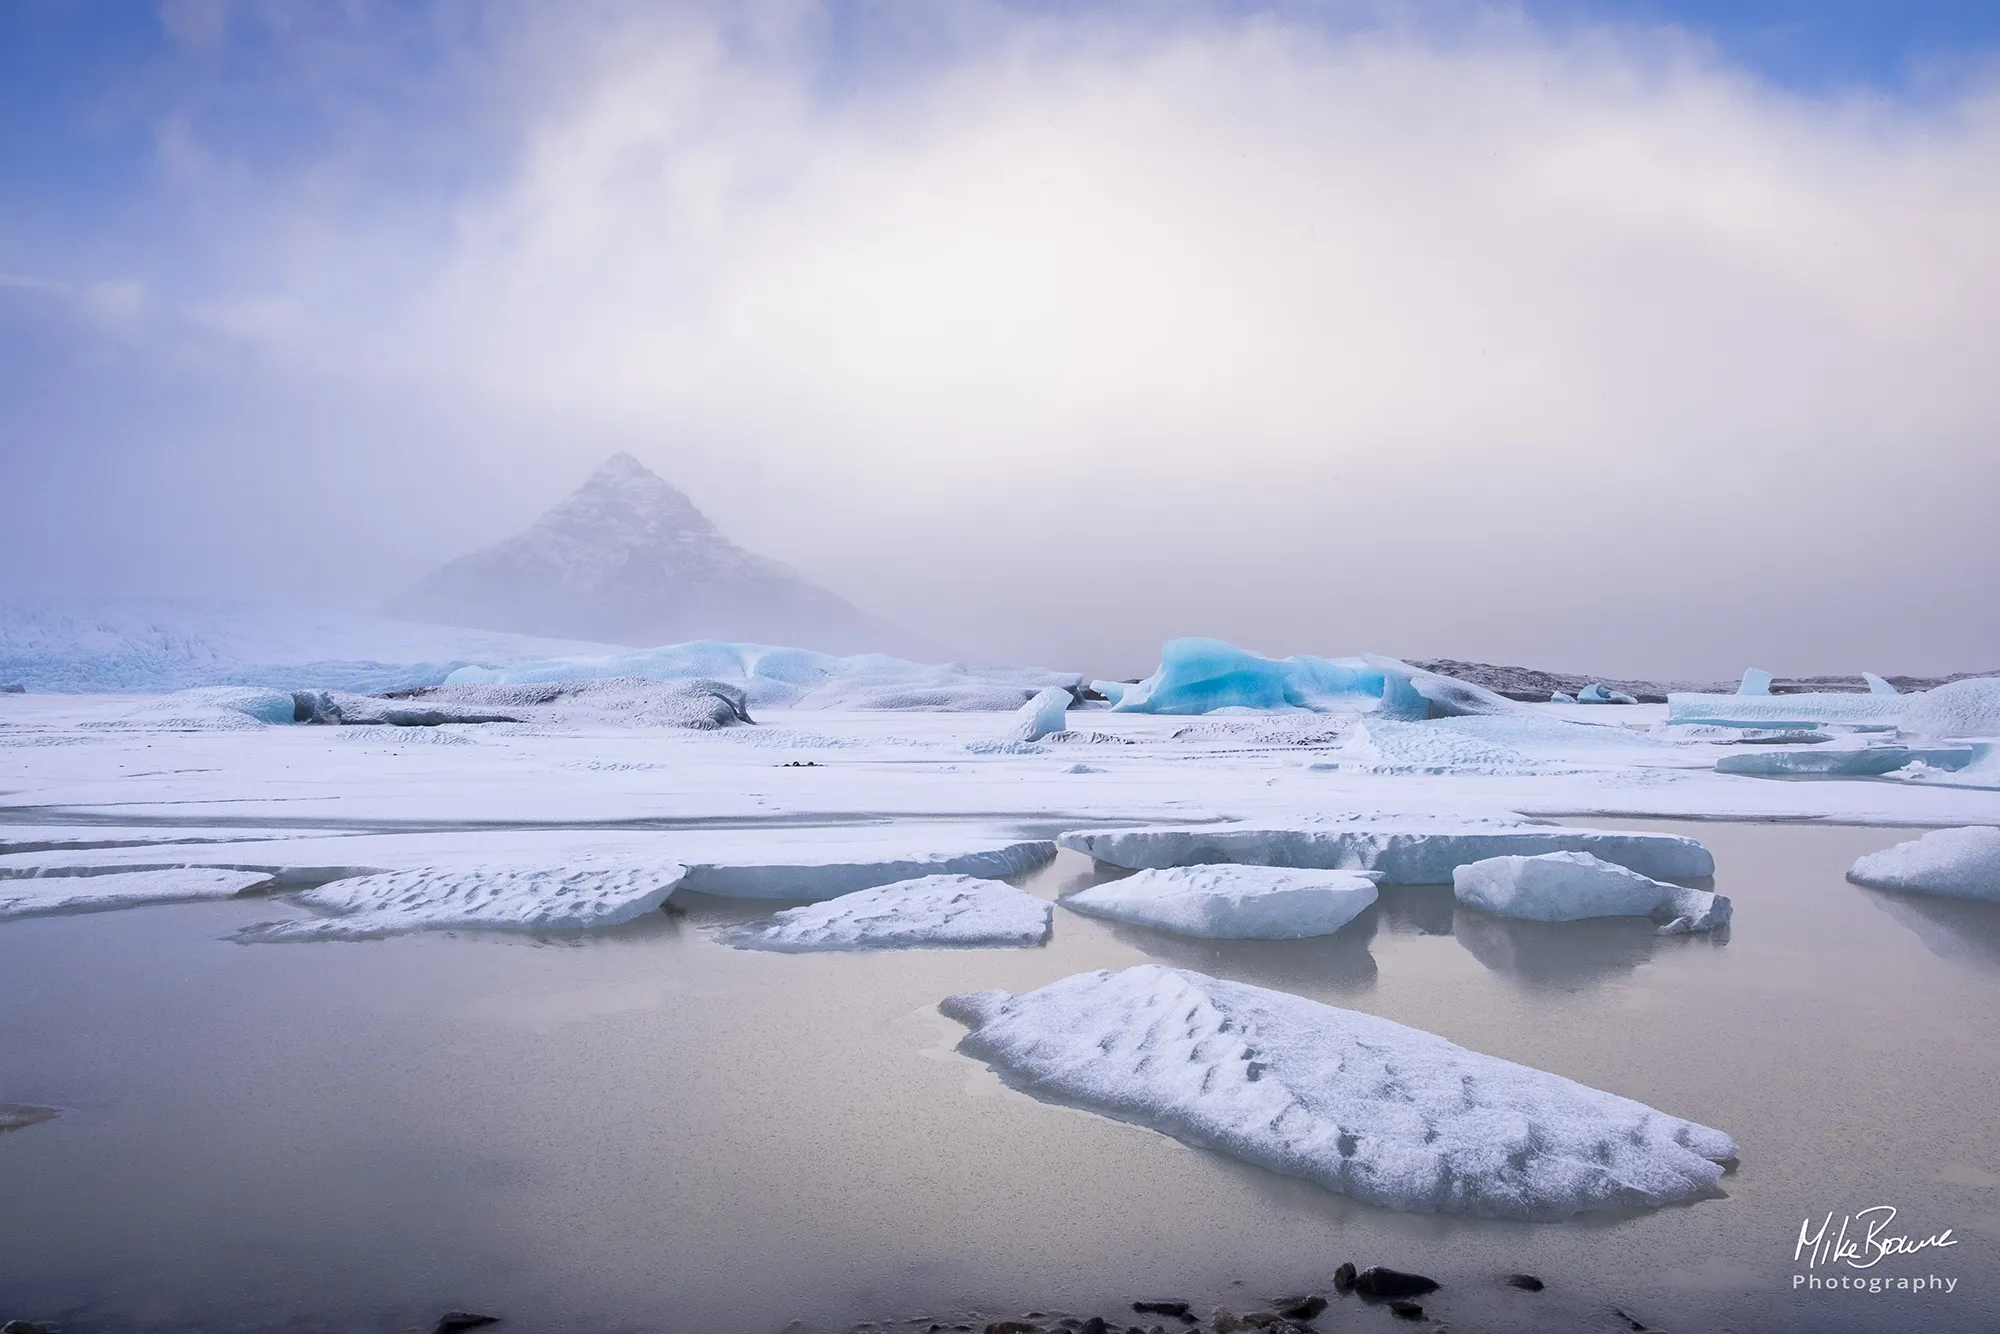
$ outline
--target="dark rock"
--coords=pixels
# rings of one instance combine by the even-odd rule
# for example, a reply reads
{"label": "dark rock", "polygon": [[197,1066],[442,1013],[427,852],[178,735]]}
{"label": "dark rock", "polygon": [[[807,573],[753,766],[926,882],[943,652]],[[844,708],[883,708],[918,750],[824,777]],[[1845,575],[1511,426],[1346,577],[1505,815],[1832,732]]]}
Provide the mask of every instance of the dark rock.
{"label": "dark rock", "polygon": [[1028,1321],[1011,1320],[988,1323],[984,1328],[984,1334],[1044,1334],[1042,1327]]}
{"label": "dark rock", "polygon": [[1434,1280],[1422,1275],[1372,1265],[1355,1277],[1354,1288],[1366,1296],[1389,1298],[1417,1296],[1437,1290],[1440,1285]]}
{"label": "dark rock", "polygon": [[[59,1116],[60,1112],[55,1108],[24,1104],[0,1103],[0,1132],[22,1129]],[[25,1325],[26,1321],[9,1323]]]}
{"label": "dark rock", "polygon": [[1282,1315],[1293,1320],[1309,1321],[1325,1310],[1328,1304],[1324,1297],[1316,1295],[1306,1295],[1282,1298],[1273,1303],[1273,1309]]}
{"label": "dark rock", "polygon": [[[47,1323],[22,1320],[10,1320],[0,1325],[0,1334],[55,1334],[56,1326]],[[5,693],[23,693],[19,686],[8,687]]]}
{"label": "dark rock", "polygon": [[1650,1329],[1646,1322],[1638,1319],[1620,1308],[1613,1308],[1616,1316],[1625,1323],[1630,1330],[1643,1334]]}
{"label": "dark rock", "polygon": [[1093,1316],[1082,1324],[1079,1334],[1108,1334],[1108,1327],[1106,1321],[1101,1317]]}
{"label": "dark rock", "polygon": [[1542,1291],[1545,1286],[1544,1282],[1534,1275],[1523,1273],[1516,1273],[1510,1275],[1504,1280],[1508,1285],[1525,1291],[1536,1292]]}
{"label": "dark rock", "polygon": [[[26,685],[17,682],[8,684],[0,689],[0,693],[11,694],[26,694]],[[25,1326],[26,1322],[9,1322],[12,1324]]]}
{"label": "dark rock", "polygon": [[1409,1320],[1420,1320],[1424,1318],[1424,1310],[1423,1306],[1415,1302],[1404,1300],[1395,1300],[1388,1303],[1388,1307],[1392,1314],[1399,1318]]}
{"label": "dark rock", "polygon": [[500,1317],[468,1311],[451,1311],[440,1317],[433,1329],[433,1334],[460,1334],[464,1331],[499,1323]]}
{"label": "dark rock", "polygon": [[1165,1315],[1186,1318],[1190,1312],[1189,1304],[1183,1301],[1142,1301],[1132,1302],[1132,1308],[1135,1312]]}
{"label": "dark rock", "polygon": [[1237,1316],[1226,1308],[1216,1306],[1210,1314],[1210,1325],[1217,1334],[1231,1334],[1235,1331],[1251,1328],[1248,1322]]}
{"label": "dark rock", "polygon": [[1335,1271],[1333,1282],[1337,1292],[1346,1293],[1354,1289],[1357,1278],[1357,1272],[1355,1266],[1350,1262],[1343,1262]]}

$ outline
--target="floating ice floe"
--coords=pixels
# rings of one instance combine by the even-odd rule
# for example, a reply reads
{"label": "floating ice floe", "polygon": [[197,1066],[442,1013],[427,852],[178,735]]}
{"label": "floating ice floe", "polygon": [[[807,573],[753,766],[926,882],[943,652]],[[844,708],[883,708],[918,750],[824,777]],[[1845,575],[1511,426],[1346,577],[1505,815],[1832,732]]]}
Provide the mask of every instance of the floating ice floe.
{"label": "floating ice floe", "polygon": [[1714,859],[1698,841],[1678,835],[1610,832],[1501,822],[1386,821],[1333,828],[1262,828],[1251,826],[1164,827],[1071,831],[1058,838],[1059,845],[1116,866],[1144,869],[1218,863],[1375,872],[1385,884],[1449,884],[1456,866],[1496,856],[1581,850],[1657,879],[1694,879],[1713,875]]}
{"label": "floating ice floe", "polygon": [[1323,712],[1370,712],[1403,719],[1513,711],[1525,707],[1476,685],[1415,668],[1398,660],[1369,654],[1333,660],[1302,654],[1280,660],[1268,659],[1219,640],[1183,637],[1163,644],[1160,666],[1149,678],[1119,689],[1115,711],[1162,714],[1204,714],[1228,707],[1261,710],[1299,709]]}
{"label": "floating ice floe", "polygon": [[1068,689],[1051,685],[1020,706],[1004,739],[1017,742],[1033,742],[1064,729],[1066,712],[1075,699]]}
{"label": "floating ice floe", "polygon": [[1594,1209],[1663,1206],[1713,1197],[1736,1145],[1727,1134],[1552,1074],[1464,1049],[1433,1033],[1283,993],[1153,964],[1120,971],[1080,973],[1025,994],[985,991],[950,997],[940,1010],[971,1029],[958,1046],[1031,1094],[1115,1116],[1370,1203],[1401,1210],[1556,1220]]}
{"label": "floating ice floe", "polygon": [[1957,680],[1911,696],[1897,697],[1909,701],[1901,708],[1900,729],[1915,736],[1937,738],[2000,738],[2000,677]]}
{"label": "floating ice floe", "polygon": [[296,902],[330,915],[260,924],[237,933],[240,940],[264,942],[370,938],[428,929],[488,929],[538,931],[581,931],[616,925],[658,910],[683,879],[687,868],[675,863],[586,863],[558,866],[520,867],[473,866],[427,867],[340,879],[293,896]]}
{"label": "floating ice floe", "polygon": [[910,948],[971,947],[1029,947],[1047,942],[1053,911],[1049,903],[1001,882],[961,875],[931,875],[879,886],[777,913],[767,922],[725,929],[717,937],[735,948],[795,953]]}
{"label": "floating ice floe", "polygon": [[1815,777],[1854,778],[1884,775],[1918,762],[1937,770],[1961,770],[1973,760],[1975,752],[1971,746],[1914,748],[1900,745],[1820,744],[1809,750],[1773,749],[1734,753],[1718,759],[1714,767],[1718,773],[1770,777]]}
{"label": "floating ice floe", "polygon": [[1726,896],[1661,882],[1583,852],[1560,852],[1530,856],[1502,856],[1461,865],[1452,872],[1456,900],[1501,916],[1536,921],[1572,921],[1598,917],[1645,916],[1657,921],[1665,934],[1711,931],[1729,924],[1732,904]]}
{"label": "floating ice floe", "polygon": [[30,916],[86,913],[153,905],[226,899],[271,881],[270,873],[196,867],[183,867],[96,874],[0,878],[0,920]]}
{"label": "floating ice floe", "polygon": [[1633,696],[1613,690],[1601,683],[1594,682],[1578,691],[1574,702],[1582,704],[1602,704],[1635,705],[1639,702]]}
{"label": "floating ice floe", "polygon": [[1864,886],[1973,899],[2000,900],[2000,829],[1990,825],[1933,830],[1918,838],[1856,860],[1846,878]]}
{"label": "floating ice floe", "polygon": [[1206,865],[1147,870],[1070,894],[1059,901],[1071,910],[1190,936],[1217,939],[1294,939],[1334,934],[1377,900],[1374,879],[1357,871],[1226,865]]}
{"label": "floating ice floe", "polygon": [[1887,727],[1895,725],[1915,696],[1862,693],[1817,692],[1781,695],[1729,695],[1675,692],[1668,695],[1668,724],[1701,724],[1778,729],[1804,729],[1826,724]]}
{"label": "floating ice floe", "polygon": [[997,879],[1032,871],[1054,859],[1057,844],[1049,840],[1023,840],[950,852],[912,851],[858,857],[833,851],[824,862],[808,857],[782,862],[763,862],[750,857],[740,861],[689,864],[682,886],[686,890],[725,897],[823,900],[891,883],[936,875],[958,875]]}

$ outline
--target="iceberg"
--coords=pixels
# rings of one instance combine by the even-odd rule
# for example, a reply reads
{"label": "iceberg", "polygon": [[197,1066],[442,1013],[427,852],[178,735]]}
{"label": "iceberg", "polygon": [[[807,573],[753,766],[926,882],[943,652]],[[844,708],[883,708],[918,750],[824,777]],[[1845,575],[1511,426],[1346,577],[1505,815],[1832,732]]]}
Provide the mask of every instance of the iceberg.
{"label": "iceberg", "polygon": [[1884,695],[1894,695],[1899,693],[1894,685],[1885,679],[1873,673],[1863,672],[1862,677],[1870,693]]}
{"label": "iceberg", "polygon": [[1969,899],[2000,900],[2000,829],[1990,825],[1933,830],[1920,837],[1857,859],[1846,876],[1851,882],[1872,888],[1899,890]]}
{"label": "iceberg", "polygon": [[1668,724],[1699,724],[1772,729],[1808,729],[1824,724],[1887,727],[1896,725],[1908,702],[1922,696],[1883,695],[1872,693],[1817,692],[1781,695],[1730,695],[1678,692],[1668,694]]}
{"label": "iceberg", "polygon": [[1157,965],[1081,973],[1019,995],[993,989],[949,997],[939,1010],[970,1029],[958,1048],[1032,1095],[1106,1114],[1369,1203],[1399,1210],[1553,1221],[1596,1209],[1664,1206],[1718,1196],[1723,1163],[1738,1152],[1729,1135],[1559,1076],[1471,1051],[1429,1032],[1288,994]]}
{"label": "iceberg", "polygon": [[528,684],[447,686],[419,692],[404,700],[365,700],[354,702],[335,696],[336,721],[348,723],[380,721],[404,725],[443,721],[487,721],[516,720],[570,726],[671,727],[710,731],[753,722],[744,690],[737,685],[699,678],[677,681],[658,681],[642,678],[608,678]]}
{"label": "iceberg", "polygon": [[1714,859],[1698,841],[1678,835],[1612,832],[1497,822],[1383,822],[1345,827],[1323,828],[1262,828],[1251,826],[1152,827],[1074,831],[1059,836],[1058,845],[1112,865],[1140,870],[1214,863],[1375,872],[1383,883],[1398,885],[1450,884],[1457,866],[1491,857],[1565,851],[1586,852],[1656,879],[1698,879],[1714,875]]}
{"label": "iceberg", "polygon": [[1767,670],[1751,667],[1744,671],[1737,694],[1748,697],[1770,696],[1774,675]]}
{"label": "iceberg", "polygon": [[1020,707],[1015,716],[1015,720],[1005,739],[1023,743],[1036,741],[1050,734],[1064,730],[1066,712],[1074,701],[1070,692],[1062,687],[1052,686],[1041,691]]}
{"label": "iceberg", "polygon": [[100,874],[0,878],[0,920],[32,916],[87,913],[153,905],[194,902],[234,897],[273,880],[269,872],[192,867],[135,870]]}
{"label": "iceberg", "polygon": [[519,867],[476,866],[427,867],[340,879],[293,896],[296,901],[330,916],[265,923],[246,928],[235,937],[240,941],[269,942],[372,938],[426,929],[495,929],[533,931],[580,931],[620,924],[658,910],[683,879],[687,868],[673,863],[584,863],[555,866]]}
{"label": "iceberg", "polygon": [[1090,690],[1103,697],[1110,705],[1115,706],[1120,703],[1129,687],[1129,683],[1118,681],[1110,681],[1093,679],[1088,684]]}
{"label": "iceberg", "polygon": [[1773,749],[1731,754],[1720,758],[1714,766],[1717,773],[1767,777],[1812,777],[1853,778],[1885,775],[1918,762],[1937,770],[1952,771],[1965,768],[1974,758],[1975,750],[1971,746],[1918,748],[1895,745],[1862,746],[1823,744],[1810,749]]}
{"label": "iceberg", "polygon": [[1908,702],[1902,708],[1900,724],[1902,730],[1918,737],[1983,738],[2000,738],[2000,677],[1962,679],[1942,685],[1916,695],[1897,697]]}
{"label": "iceberg", "polygon": [[1302,654],[1280,660],[1265,658],[1219,640],[1183,637],[1163,644],[1160,666],[1149,678],[1121,689],[1114,711],[1180,715],[1203,714],[1226,708],[1265,710],[1297,709],[1319,712],[1368,712],[1406,719],[1506,712],[1524,707],[1477,685],[1417,669],[1395,659],[1368,655],[1333,660]]}
{"label": "iceberg", "polygon": [[961,875],[931,875],[880,886],[780,912],[766,922],[722,930],[717,937],[735,948],[796,953],[826,951],[954,947],[1027,947],[1045,944],[1051,927],[1052,905],[1002,882]]}
{"label": "iceberg", "polygon": [[1373,878],[1356,871],[1208,865],[1147,870],[1073,893],[1059,900],[1065,907],[1085,914],[1152,927],[1182,935],[1214,939],[1295,939],[1334,934],[1376,901],[1377,891]]}
{"label": "iceberg", "polygon": [[1556,691],[1551,693],[1549,702],[1553,704],[1575,704],[1579,702],[1578,698],[1560,691]]}
{"label": "iceberg", "polygon": [[1605,704],[1636,705],[1638,701],[1634,696],[1611,690],[1601,683],[1594,682],[1578,692],[1575,702],[1582,704]]}
{"label": "iceberg", "polygon": [[912,852],[875,858],[777,863],[751,861],[690,864],[681,886],[688,891],[735,898],[823,900],[892,883],[936,875],[958,875],[996,879],[1026,873],[1047,864],[1056,855],[1056,843],[1048,840],[1025,840],[952,852]]}
{"label": "iceberg", "polygon": [[1596,917],[1646,916],[1660,923],[1664,934],[1714,930],[1729,923],[1732,907],[1728,897],[1658,881],[1583,852],[1561,852],[1529,856],[1502,856],[1462,865],[1452,872],[1455,899],[1499,916],[1535,921],[1573,921]]}

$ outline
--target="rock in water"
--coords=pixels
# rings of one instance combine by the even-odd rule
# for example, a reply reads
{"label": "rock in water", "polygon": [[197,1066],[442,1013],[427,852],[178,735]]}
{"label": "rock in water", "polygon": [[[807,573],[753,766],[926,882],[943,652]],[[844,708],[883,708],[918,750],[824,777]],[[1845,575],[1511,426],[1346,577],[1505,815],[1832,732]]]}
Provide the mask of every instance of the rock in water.
{"label": "rock in water", "polygon": [[1432,1033],[1287,994],[1155,965],[1087,972],[1017,995],[995,990],[953,996],[939,1008],[971,1029],[959,1047],[1030,1093],[1115,1116],[1375,1204],[1409,1211],[1555,1220],[1593,1209],[1685,1203],[1718,1195],[1723,1161],[1738,1152],[1729,1135],[1558,1076],[1466,1050]]}
{"label": "rock in water", "polygon": [[606,462],[582,487],[520,535],[438,567],[388,606],[387,614],[451,625],[526,632],[641,646],[710,639],[786,644],[838,653],[881,652],[939,658],[910,633],[865,613],[789,567],[736,546],[681,492],[622,451]]}

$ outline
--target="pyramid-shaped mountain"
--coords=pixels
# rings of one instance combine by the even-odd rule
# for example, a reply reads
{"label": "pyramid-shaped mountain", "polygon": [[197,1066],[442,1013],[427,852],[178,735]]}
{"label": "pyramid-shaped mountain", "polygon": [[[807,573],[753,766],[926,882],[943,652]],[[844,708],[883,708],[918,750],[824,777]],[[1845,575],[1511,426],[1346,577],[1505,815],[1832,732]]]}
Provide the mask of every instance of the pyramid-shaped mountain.
{"label": "pyramid-shaped mountain", "polygon": [[607,461],[579,489],[519,535],[441,566],[384,608],[389,615],[441,624],[641,646],[705,639],[763,642],[845,653],[874,651],[925,657],[940,656],[917,637],[856,607],[790,568],[737,547],[677,489],[622,451]]}

